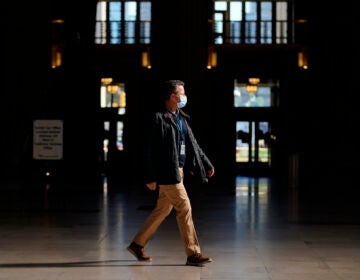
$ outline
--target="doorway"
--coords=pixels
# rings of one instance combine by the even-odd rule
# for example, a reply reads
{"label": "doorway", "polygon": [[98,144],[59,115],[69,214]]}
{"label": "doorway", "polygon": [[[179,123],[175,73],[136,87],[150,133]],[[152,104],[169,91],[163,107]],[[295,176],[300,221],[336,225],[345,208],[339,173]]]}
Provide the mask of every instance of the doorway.
{"label": "doorway", "polygon": [[237,167],[241,168],[244,170],[252,170],[256,172],[261,171],[269,171],[272,166],[272,155],[273,157],[272,143],[275,139],[275,136],[271,132],[271,123],[268,121],[251,121],[236,121],[236,137],[235,160]]}

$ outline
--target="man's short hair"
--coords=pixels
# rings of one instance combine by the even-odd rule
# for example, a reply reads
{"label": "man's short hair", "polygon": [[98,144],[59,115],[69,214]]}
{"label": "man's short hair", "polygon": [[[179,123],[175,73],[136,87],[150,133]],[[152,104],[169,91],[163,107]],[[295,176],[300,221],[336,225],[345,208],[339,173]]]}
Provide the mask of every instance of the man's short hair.
{"label": "man's short hair", "polygon": [[180,86],[185,86],[185,84],[183,81],[179,80],[168,80],[166,81],[165,81],[163,86],[162,93],[163,100],[167,100],[169,99],[171,94],[176,92],[177,87]]}

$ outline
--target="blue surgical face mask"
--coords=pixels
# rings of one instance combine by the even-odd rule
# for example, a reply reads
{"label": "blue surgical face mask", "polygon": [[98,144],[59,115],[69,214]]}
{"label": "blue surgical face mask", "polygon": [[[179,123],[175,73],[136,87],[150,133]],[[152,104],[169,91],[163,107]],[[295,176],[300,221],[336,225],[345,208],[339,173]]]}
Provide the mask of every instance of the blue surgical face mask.
{"label": "blue surgical face mask", "polygon": [[185,95],[181,95],[180,97],[180,101],[178,103],[178,108],[182,108],[185,107],[185,106],[187,102],[187,96]]}

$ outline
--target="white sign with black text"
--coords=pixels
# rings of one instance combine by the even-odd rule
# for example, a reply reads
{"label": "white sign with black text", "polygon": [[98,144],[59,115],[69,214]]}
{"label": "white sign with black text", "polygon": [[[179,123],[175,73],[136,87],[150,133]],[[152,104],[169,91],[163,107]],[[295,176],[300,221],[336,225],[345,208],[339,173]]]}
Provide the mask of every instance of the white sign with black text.
{"label": "white sign with black text", "polygon": [[33,159],[50,160],[58,160],[63,158],[63,120],[34,120],[33,127]]}

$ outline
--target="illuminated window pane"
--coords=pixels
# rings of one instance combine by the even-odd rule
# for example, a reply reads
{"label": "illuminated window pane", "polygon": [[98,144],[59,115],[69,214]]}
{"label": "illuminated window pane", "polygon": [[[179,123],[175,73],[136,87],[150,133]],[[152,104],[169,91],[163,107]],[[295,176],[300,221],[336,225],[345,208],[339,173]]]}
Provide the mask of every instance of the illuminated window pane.
{"label": "illuminated window pane", "polygon": [[[124,115],[126,111],[126,99],[125,84],[123,83],[117,83],[113,82],[107,83],[103,81],[102,82],[100,90],[100,107],[103,108],[119,108],[118,114],[120,115]],[[104,77],[102,80],[106,80]]]}
{"label": "illuminated window pane", "polygon": [[97,5],[96,12],[95,35],[95,44],[132,44],[136,43],[149,44],[151,41],[151,17],[152,13],[151,6],[151,1],[108,1],[100,0]]}
{"label": "illuminated window pane", "polygon": [[236,134],[237,132],[236,139],[236,162],[249,162],[249,149],[251,141],[250,136],[251,138],[250,131],[249,122],[245,121],[237,121],[236,124]]}
{"label": "illuminated window pane", "polygon": [[267,122],[259,122],[258,141],[259,152],[258,159],[259,162],[269,162],[270,155],[269,154],[268,139],[270,134],[269,129],[269,123]]}
{"label": "illuminated window pane", "polygon": [[117,131],[116,142],[116,146],[118,150],[122,150],[124,149],[123,142],[123,133],[124,123],[122,121],[118,121],[117,124]]}
{"label": "illuminated window pane", "polygon": [[247,90],[247,86],[243,84],[244,85],[235,85],[234,94],[234,106],[237,107],[270,107],[271,105],[271,87],[267,86],[258,86],[256,92],[248,92]]}

